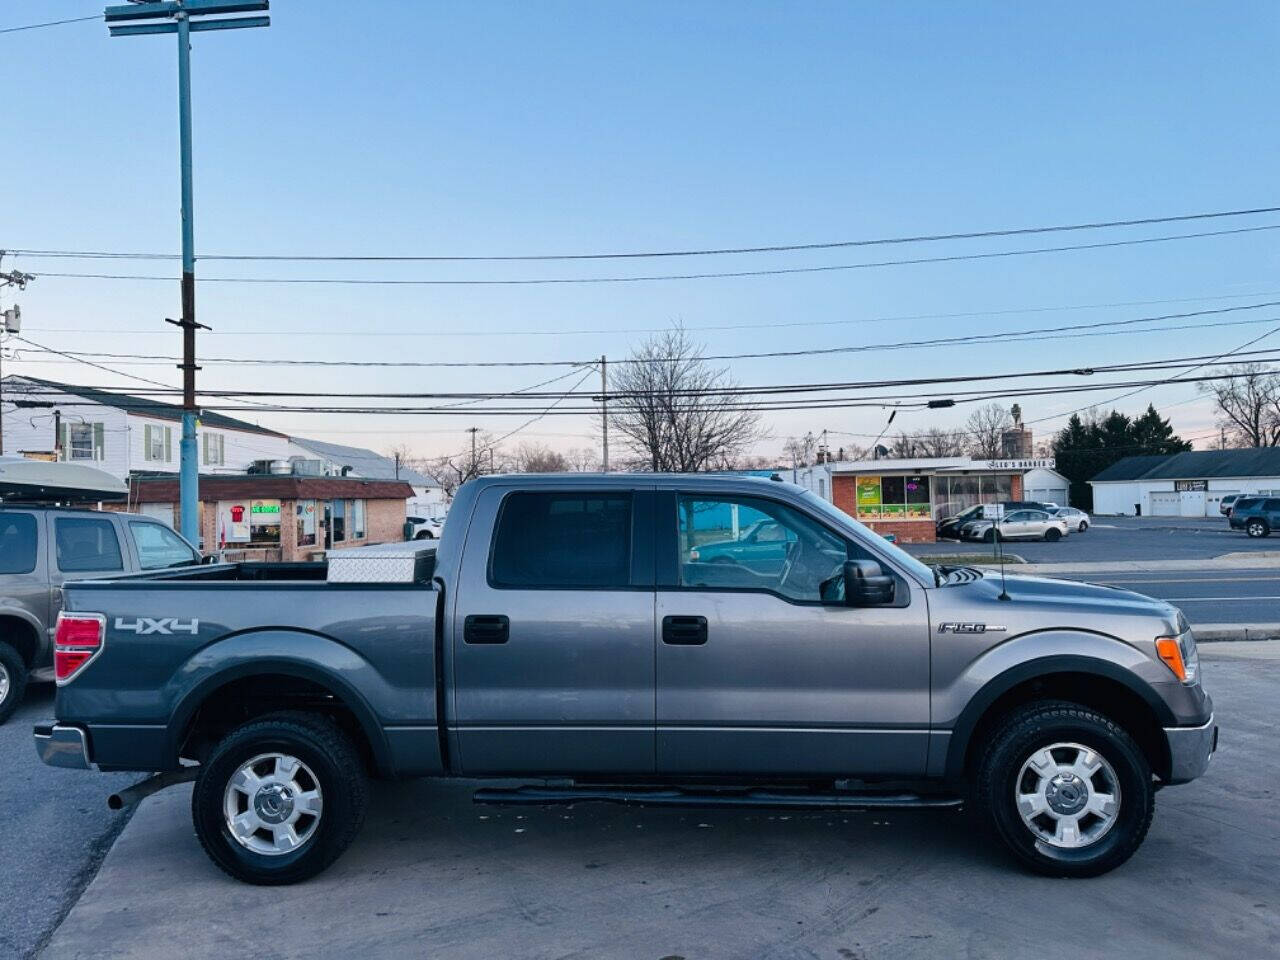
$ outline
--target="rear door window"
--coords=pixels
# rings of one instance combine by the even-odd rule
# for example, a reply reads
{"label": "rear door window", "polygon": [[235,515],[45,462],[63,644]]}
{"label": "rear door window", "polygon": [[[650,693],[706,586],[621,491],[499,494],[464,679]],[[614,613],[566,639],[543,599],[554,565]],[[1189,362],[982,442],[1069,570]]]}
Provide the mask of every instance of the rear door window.
{"label": "rear door window", "polygon": [[138,553],[141,570],[151,570],[199,564],[200,557],[186,542],[173,531],[162,524],[138,521],[131,521],[129,525]]}
{"label": "rear door window", "polygon": [[69,517],[57,517],[55,521],[55,544],[58,569],[63,572],[97,572],[120,571],[124,567],[119,540],[113,522],[108,519]]}
{"label": "rear door window", "polygon": [[27,513],[0,513],[0,574],[23,574],[32,572],[36,567],[38,543],[37,522],[35,516]]}
{"label": "rear door window", "polygon": [[490,582],[493,587],[513,589],[623,589],[629,587],[632,528],[632,499],[630,494],[562,492],[510,494],[503,502],[496,529],[490,561]]}
{"label": "rear door window", "polygon": [[1280,511],[1280,499],[1269,499],[1265,501],[1264,508],[1267,512],[1275,512]]}

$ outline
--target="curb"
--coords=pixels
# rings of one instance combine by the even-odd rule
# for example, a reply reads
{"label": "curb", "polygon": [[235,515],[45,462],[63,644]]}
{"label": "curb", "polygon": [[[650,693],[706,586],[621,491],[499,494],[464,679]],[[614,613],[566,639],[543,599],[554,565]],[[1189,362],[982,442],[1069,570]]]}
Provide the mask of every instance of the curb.
{"label": "curb", "polygon": [[1191,628],[1197,643],[1272,640],[1280,640],[1280,623],[1244,623],[1200,624],[1192,623]]}

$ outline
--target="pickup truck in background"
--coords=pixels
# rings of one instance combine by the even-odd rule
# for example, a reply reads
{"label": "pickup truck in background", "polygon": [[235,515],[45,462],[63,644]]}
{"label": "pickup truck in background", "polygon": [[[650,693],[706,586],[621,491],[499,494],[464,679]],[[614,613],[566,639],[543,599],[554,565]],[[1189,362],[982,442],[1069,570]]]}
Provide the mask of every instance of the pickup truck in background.
{"label": "pickup truck in background", "polygon": [[[158,772],[132,795],[191,778],[194,830],[213,862],[236,878],[263,884],[296,882],[322,871],[354,839],[366,812],[369,777],[501,778],[526,784],[480,786],[477,801],[514,804],[609,800],[633,803],[810,808],[975,807],[1018,859],[1035,870],[1058,876],[1098,875],[1127,860],[1144,840],[1157,789],[1202,775],[1217,741],[1212,705],[1200,682],[1195,643],[1181,612],[1162,601],[1107,587],[922,564],[808,491],[774,480],[707,475],[546,475],[482,477],[458,490],[432,567],[405,583],[327,582],[325,565],[226,565],[69,584],[57,634],[56,722],[35,728],[36,747],[45,761],[58,766]],[[782,555],[756,548],[764,520]]]}
{"label": "pickup truck in background", "polygon": [[165,524],[146,517],[124,513],[31,506],[4,506],[0,506],[0,723],[4,723],[21,702],[29,681],[53,681],[53,636],[56,617],[63,605],[63,584],[74,580],[201,564],[200,552]]}

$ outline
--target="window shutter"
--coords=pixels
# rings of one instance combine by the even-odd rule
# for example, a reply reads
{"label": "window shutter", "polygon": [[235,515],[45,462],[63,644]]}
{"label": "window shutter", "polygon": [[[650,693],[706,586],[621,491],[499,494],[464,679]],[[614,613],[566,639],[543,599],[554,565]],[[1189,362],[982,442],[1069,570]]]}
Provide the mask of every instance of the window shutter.
{"label": "window shutter", "polygon": [[219,465],[225,465],[225,435],[219,434],[217,437],[217,461]]}
{"label": "window shutter", "polygon": [[143,433],[144,461],[151,461],[151,448],[152,426],[149,424],[145,424]]}
{"label": "window shutter", "polygon": [[201,432],[202,452],[202,462],[206,465],[212,464],[212,460],[210,451],[211,447],[211,435],[206,432]]}
{"label": "window shutter", "polygon": [[65,461],[70,459],[70,425],[64,422],[61,426],[61,436],[59,441],[60,447],[60,459]]}
{"label": "window shutter", "polygon": [[164,442],[163,458],[166,463],[171,461],[171,434],[172,432],[170,427],[164,427],[163,444]]}
{"label": "window shutter", "polygon": [[93,424],[93,452],[94,460],[101,461],[104,459],[104,449],[105,433],[104,424],[100,422]]}

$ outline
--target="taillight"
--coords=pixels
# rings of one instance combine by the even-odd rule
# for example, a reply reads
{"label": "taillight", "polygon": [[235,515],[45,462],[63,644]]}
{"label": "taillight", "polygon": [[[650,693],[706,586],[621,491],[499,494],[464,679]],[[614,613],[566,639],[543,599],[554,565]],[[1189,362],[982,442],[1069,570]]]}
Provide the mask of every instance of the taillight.
{"label": "taillight", "polygon": [[55,632],[54,664],[56,682],[60,685],[68,682],[90,662],[103,649],[106,619],[100,614],[77,614],[64,612],[59,614]]}

